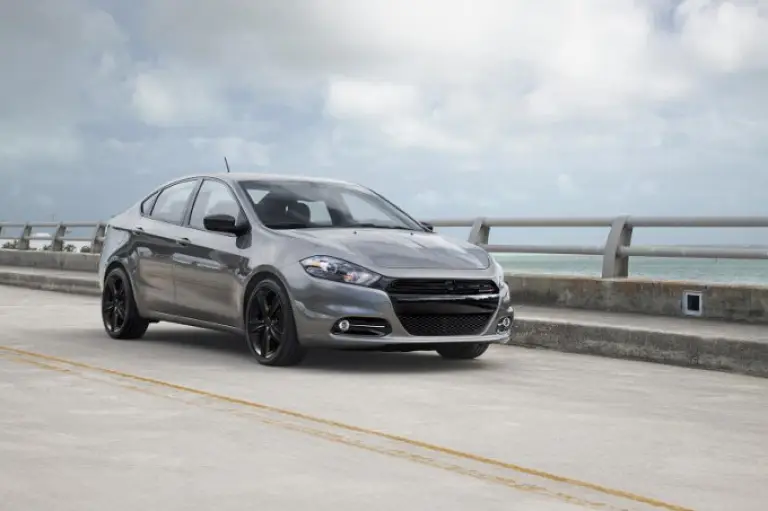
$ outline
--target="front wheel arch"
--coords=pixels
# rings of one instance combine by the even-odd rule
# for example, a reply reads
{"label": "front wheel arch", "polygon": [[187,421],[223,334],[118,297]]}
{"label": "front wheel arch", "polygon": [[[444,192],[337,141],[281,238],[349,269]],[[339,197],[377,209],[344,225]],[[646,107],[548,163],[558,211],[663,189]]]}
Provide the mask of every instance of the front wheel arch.
{"label": "front wheel arch", "polygon": [[241,310],[241,318],[245,329],[247,307],[249,298],[252,292],[258,283],[266,278],[271,278],[276,280],[282,286],[284,291],[290,300],[292,299],[291,294],[284,278],[278,272],[271,269],[260,269],[250,276],[245,286],[244,291],[241,297],[241,302],[240,306]]}
{"label": "front wheel arch", "polygon": [[[244,334],[249,350],[260,364],[270,366],[290,366],[300,364],[306,353],[306,349],[302,346],[297,332],[294,313],[290,295],[282,279],[270,272],[262,272],[255,274],[246,287],[247,291],[243,313]],[[264,285],[267,289],[272,288],[277,298],[283,301],[282,307],[283,311],[282,335],[280,334],[280,344],[274,356],[265,355],[253,345],[254,339],[250,336],[254,335],[250,328],[250,317],[252,300],[261,285]],[[268,321],[264,324],[269,329]],[[269,334],[265,332],[268,338]]]}

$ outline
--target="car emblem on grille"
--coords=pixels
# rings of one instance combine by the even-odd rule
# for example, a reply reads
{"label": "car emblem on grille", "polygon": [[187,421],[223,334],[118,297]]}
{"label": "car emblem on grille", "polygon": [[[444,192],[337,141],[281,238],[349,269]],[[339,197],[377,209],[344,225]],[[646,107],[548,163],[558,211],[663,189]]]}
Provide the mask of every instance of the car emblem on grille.
{"label": "car emblem on grille", "polygon": [[455,289],[455,281],[451,280],[447,280],[449,281],[445,281],[446,289],[449,291],[454,291]]}

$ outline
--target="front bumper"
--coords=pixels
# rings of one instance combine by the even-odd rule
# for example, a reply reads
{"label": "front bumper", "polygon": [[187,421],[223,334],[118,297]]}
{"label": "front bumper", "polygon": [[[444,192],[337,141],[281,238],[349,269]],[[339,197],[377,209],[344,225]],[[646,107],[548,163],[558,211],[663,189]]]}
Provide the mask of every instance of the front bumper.
{"label": "front bumper", "polygon": [[[396,310],[395,300],[384,290],[327,281],[310,276],[301,268],[283,276],[288,280],[298,337],[303,345],[310,347],[318,346],[339,347],[371,347],[391,345],[430,345],[452,343],[480,342],[497,344],[507,342],[511,334],[512,324],[504,331],[498,331],[499,322],[508,316],[511,324],[514,319],[514,310],[511,305],[508,288],[504,285],[496,296],[484,299],[485,313],[479,321],[478,314],[465,316],[474,317],[472,325],[460,324],[465,330],[473,330],[470,335],[454,335],[450,325],[446,326],[445,316],[432,315],[420,323],[411,316],[405,318],[401,303],[397,302],[399,317]],[[434,302],[427,297],[420,297],[422,302],[413,306],[423,309],[417,313],[431,313],[430,307],[465,307],[455,302],[448,305]],[[351,328],[345,333],[339,327],[339,320],[347,319]],[[430,328],[440,331],[440,335],[416,335],[430,332]],[[471,311],[472,299],[467,299],[466,308]],[[456,302],[462,299],[454,297]]]}

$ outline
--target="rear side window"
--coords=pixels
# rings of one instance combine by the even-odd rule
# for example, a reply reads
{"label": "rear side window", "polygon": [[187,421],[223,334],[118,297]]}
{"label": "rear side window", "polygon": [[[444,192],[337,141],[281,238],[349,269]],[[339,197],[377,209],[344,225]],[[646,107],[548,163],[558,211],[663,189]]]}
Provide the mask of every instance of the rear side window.
{"label": "rear side window", "polygon": [[172,185],[162,190],[156,200],[150,216],[152,219],[164,221],[172,223],[181,223],[190,197],[196,186],[197,181],[191,180]]}

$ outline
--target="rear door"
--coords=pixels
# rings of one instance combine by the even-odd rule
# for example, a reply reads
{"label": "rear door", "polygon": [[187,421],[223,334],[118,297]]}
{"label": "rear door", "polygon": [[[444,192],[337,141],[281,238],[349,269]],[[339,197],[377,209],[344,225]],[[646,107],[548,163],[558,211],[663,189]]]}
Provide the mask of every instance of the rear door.
{"label": "rear door", "polygon": [[241,325],[242,311],[238,308],[241,286],[248,274],[248,262],[246,251],[251,245],[251,233],[239,237],[226,233],[207,231],[202,220],[210,214],[227,214],[237,218],[246,219],[244,211],[228,184],[218,179],[205,178],[197,194],[184,227],[184,243],[175,247],[174,270],[176,297],[180,314],[186,317],[235,328]]}
{"label": "rear door", "polygon": [[134,236],[137,258],[137,292],[144,308],[155,312],[175,314],[177,309],[176,305],[173,269],[173,257],[183,230],[182,224],[187,215],[193,194],[199,183],[200,179],[186,179],[172,184],[162,189],[157,196],[149,213],[145,215],[134,230]]}

